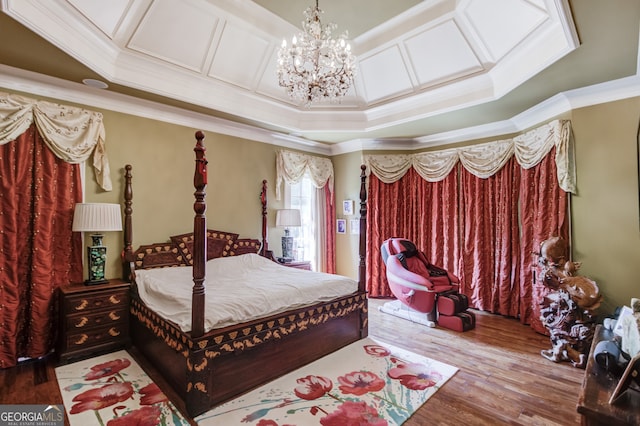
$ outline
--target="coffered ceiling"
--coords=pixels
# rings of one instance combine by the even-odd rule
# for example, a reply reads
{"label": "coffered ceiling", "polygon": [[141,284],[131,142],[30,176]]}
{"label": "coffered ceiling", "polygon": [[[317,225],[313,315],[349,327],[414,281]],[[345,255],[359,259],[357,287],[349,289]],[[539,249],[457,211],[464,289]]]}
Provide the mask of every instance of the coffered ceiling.
{"label": "coffered ceiling", "polygon": [[359,60],[355,86],[339,104],[327,103],[306,108],[290,101],[276,79],[276,55],[282,40],[299,32],[304,9],[315,2],[308,0],[1,0],[0,37],[13,42],[0,45],[0,87],[26,90],[38,85],[71,87],[79,93],[95,94],[99,90],[80,85],[86,77],[108,82],[109,88],[101,92],[106,109],[114,101],[144,102],[145,108],[162,105],[200,119],[211,117],[216,122],[269,132],[274,138],[319,149],[347,150],[350,143],[371,148],[415,148],[454,141],[452,135],[483,136],[473,129],[485,128],[484,134],[514,132],[566,110],[575,99],[575,93],[602,93],[602,82],[617,82],[628,97],[637,91],[637,61],[640,15],[640,2],[625,0],[572,0],[322,0],[323,21],[337,23],[339,33],[348,29],[353,51]]}

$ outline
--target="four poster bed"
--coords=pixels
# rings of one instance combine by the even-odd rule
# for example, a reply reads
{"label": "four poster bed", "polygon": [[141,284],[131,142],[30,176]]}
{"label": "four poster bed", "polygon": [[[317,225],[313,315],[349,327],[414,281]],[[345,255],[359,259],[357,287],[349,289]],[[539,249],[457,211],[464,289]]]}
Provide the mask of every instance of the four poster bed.
{"label": "four poster bed", "polygon": [[[267,241],[267,211],[266,180],[262,184],[262,240],[240,238],[233,232],[207,230],[205,212],[205,189],[207,182],[207,163],[202,132],[196,132],[194,228],[192,233],[169,237],[171,241],[132,248],[132,186],[131,165],[125,167],[125,202],[123,272],[125,279],[132,279],[131,334],[133,344],[157,369],[183,400],[189,415],[194,417],[221,403],[367,336],[368,326],[365,274],[366,197],[364,166],[361,175],[359,278],[357,282],[340,276],[289,268],[274,262]],[[257,303],[258,310],[248,309],[249,318],[241,321],[236,318],[245,307],[245,297],[236,293],[230,297],[218,285],[231,284],[232,288],[246,286],[249,290],[263,287],[272,281],[274,276],[291,281],[312,285],[317,281],[316,290],[331,289],[329,293],[315,296],[306,287],[293,291],[307,297],[289,304],[274,306],[272,311],[260,310],[274,301],[261,298],[274,292],[276,300],[288,299],[280,289],[263,288]],[[179,308],[161,309],[168,300],[181,300],[189,305],[181,308],[192,317],[171,313]],[[184,279],[183,269],[190,274],[186,297],[184,293],[185,284],[176,283]],[[210,307],[223,299],[227,299],[231,307]],[[235,270],[237,277],[235,283],[229,281]],[[161,299],[148,299],[152,292]],[[256,275],[249,271],[257,265]],[[205,284],[211,291],[205,296]]]}

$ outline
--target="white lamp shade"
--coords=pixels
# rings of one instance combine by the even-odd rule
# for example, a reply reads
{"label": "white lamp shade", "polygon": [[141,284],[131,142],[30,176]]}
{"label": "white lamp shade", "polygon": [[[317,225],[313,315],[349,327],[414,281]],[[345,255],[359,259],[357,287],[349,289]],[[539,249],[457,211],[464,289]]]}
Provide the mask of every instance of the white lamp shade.
{"label": "white lamp shade", "polygon": [[92,232],[115,231],[122,231],[122,227],[121,208],[119,204],[97,203],[76,203],[75,208],[72,229],[75,232]]}
{"label": "white lamp shade", "polygon": [[301,226],[300,210],[296,209],[282,209],[277,211],[276,218],[276,226],[281,227],[297,227]]}

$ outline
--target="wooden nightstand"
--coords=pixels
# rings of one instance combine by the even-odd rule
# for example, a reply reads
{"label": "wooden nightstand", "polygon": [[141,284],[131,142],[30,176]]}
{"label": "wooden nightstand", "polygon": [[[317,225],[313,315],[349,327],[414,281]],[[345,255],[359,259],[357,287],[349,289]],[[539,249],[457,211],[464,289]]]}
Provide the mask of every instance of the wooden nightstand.
{"label": "wooden nightstand", "polygon": [[309,270],[310,272],[311,268],[311,264],[310,261],[291,261],[293,262],[283,263],[284,266],[290,267],[298,269]]}
{"label": "wooden nightstand", "polygon": [[57,343],[57,352],[61,363],[66,363],[72,358],[86,357],[98,353],[123,347],[129,344],[129,297],[130,283],[119,280],[111,280],[106,284],[94,285],[74,284],[60,288],[59,299],[59,333]]}

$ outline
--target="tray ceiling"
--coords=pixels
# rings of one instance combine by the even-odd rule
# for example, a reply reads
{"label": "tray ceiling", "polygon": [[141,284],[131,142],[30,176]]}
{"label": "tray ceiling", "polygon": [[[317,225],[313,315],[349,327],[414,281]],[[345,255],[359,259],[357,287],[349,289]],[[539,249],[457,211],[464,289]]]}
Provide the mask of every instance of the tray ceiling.
{"label": "tray ceiling", "polygon": [[320,0],[324,21],[337,23],[339,32],[349,30],[353,50],[358,59],[358,72],[354,86],[342,103],[302,107],[289,100],[276,79],[276,55],[283,38],[288,39],[299,31],[303,10],[313,1],[277,0],[240,1],[236,0],[100,0],[2,0],[2,11],[110,84],[111,89],[149,99],[172,100],[177,105],[207,114],[328,143],[342,142],[363,137],[386,138],[418,138],[443,129],[421,125],[430,119],[486,104],[494,104],[578,48],[580,43],[569,5],[566,1],[544,0],[406,0],[390,2],[386,0]]}

